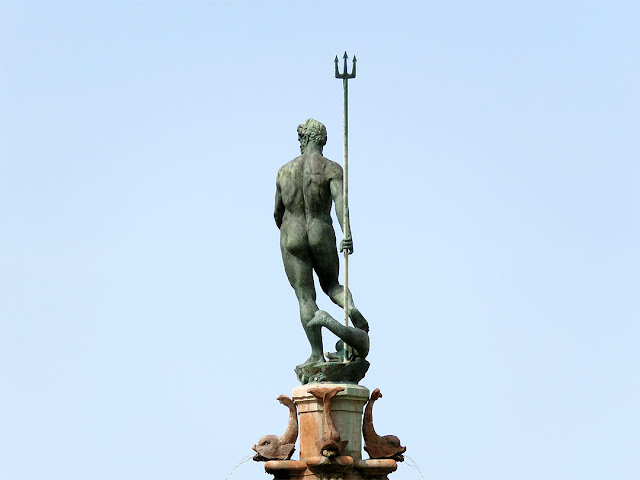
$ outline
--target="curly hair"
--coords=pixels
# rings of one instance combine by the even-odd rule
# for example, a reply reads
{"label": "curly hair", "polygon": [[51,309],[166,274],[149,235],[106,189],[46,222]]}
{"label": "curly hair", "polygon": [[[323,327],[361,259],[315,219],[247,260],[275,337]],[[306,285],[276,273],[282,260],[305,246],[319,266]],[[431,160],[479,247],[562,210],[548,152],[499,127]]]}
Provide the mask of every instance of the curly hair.
{"label": "curly hair", "polygon": [[327,134],[326,127],[319,121],[312,119],[308,119],[297,127],[298,137],[301,144],[301,148],[304,149],[308,143],[310,141],[324,147],[327,141]]}

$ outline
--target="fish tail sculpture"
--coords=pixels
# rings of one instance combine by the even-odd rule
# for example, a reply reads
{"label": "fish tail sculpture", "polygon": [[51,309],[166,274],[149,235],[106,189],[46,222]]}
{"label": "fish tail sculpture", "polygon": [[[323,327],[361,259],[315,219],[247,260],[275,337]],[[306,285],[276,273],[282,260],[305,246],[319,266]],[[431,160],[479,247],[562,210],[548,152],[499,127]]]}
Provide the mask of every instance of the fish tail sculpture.
{"label": "fish tail sculpture", "polygon": [[393,435],[379,436],[375,431],[373,424],[373,403],[383,396],[377,387],[372,393],[370,398],[365,408],[362,430],[365,443],[364,449],[369,455],[371,459],[378,459],[389,458],[402,462],[404,458],[402,454],[406,452],[406,447],[401,446],[399,438]]}
{"label": "fish tail sculpture", "polygon": [[298,429],[297,408],[294,402],[288,397],[280,394],[277,398],[278,401],[289,408],[289,418],[287,428],[284,434],[278,438],[276,435],[266,435],[261,438],[258,443],[251,448],[257,453],[252,459],[256,461],[281,460],[289,460],[295,451],[295,444],[298,434]]}
{"label": "fish tail sculpture", "polygon": [[331,409],[331,404],[332,400],[339,392],[344,390],[344,387],[315,387],[307,390],[317,398],[323,400],[323,433],[321,441],[316,442],[321,454],[321,455],[329,458],[334,456],[338,456],[342,455],[348,442],[347,440],[342,441],[333,421]]}

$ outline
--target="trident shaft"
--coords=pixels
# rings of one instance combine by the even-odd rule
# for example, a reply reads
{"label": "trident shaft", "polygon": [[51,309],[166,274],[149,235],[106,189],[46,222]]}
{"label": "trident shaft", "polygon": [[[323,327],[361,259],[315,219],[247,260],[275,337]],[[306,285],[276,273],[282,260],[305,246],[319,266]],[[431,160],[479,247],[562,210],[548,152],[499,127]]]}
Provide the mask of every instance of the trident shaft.
{"label": "trident shaft", "polygon": [[[346,50],[343,57],[344,61],[343,73],[339,73],[338,60],[338,56],[335,57],[335,77],[343,79],[344,105],[343,111],[344,113],[344,127],[343,131],[344,135],[343,152],[343,221],[344,237],[348,238],[350,234],[349,212],[348,205],[348,80],[356,77],[356,58],[354,54],[353,58],[352,71],[349,75],[347,63],[348,57]],[[348,260],[349,252],[346,248],[344,251],[344,324],[348,327]]]}

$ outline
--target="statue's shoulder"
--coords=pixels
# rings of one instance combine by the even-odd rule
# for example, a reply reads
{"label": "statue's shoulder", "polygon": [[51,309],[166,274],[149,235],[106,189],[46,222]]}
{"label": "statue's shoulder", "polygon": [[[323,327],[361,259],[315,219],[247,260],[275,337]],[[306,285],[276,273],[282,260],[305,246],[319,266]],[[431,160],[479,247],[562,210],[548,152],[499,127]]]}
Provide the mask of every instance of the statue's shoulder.
{"label": "statue's shoulder", "polygon": [[341,165],[325,157],[322,158],[325,160],[325,174],[328,179],[335,178],[342,178],[343,174],[343,170]]}
{"label": "statue's shoulder", "polygon": [[300,162],[301,156],[298,156],[280,167],[277,174],[277,178],[279,179],[282,175],[292,171],[300,165]]}

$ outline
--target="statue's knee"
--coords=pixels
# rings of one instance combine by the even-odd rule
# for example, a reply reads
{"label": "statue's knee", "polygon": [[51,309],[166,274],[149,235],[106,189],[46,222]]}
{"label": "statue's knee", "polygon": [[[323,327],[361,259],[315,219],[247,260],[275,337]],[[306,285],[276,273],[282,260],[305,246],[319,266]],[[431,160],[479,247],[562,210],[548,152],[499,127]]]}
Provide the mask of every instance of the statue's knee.
{"label": "statue's knee", "polygon": [[322,290],[326,295],[330,296],[332,291],[332,287],[330,283],[324,282],[320,282],[320,285]]}
{"label": "statue's knee", "polygon": [[343,287],[336,281],[326,281],[322,286],[323,290],[327,295],[331,297],[342,292],[343,291]]}

